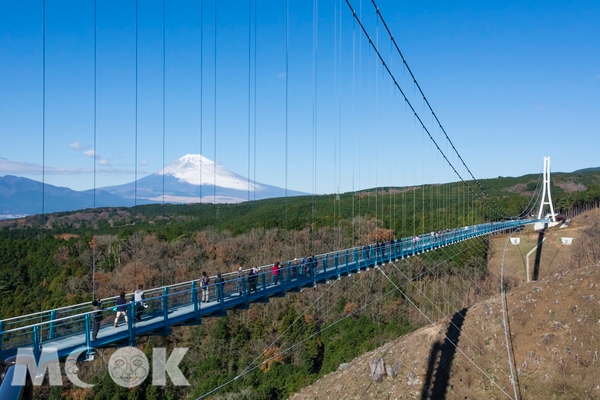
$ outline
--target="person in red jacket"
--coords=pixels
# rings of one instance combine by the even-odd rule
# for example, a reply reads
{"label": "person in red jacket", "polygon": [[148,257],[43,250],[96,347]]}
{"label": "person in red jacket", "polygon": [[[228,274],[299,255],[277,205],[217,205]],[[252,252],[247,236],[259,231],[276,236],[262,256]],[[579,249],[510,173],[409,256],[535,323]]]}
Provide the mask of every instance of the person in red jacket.
{"label": "person in red jacket", "polygon": [[280,264],[281,263],[277,262],[273,265],[272,270],[272,280],[274,284],[277,284],[279,282],[280,272]]}

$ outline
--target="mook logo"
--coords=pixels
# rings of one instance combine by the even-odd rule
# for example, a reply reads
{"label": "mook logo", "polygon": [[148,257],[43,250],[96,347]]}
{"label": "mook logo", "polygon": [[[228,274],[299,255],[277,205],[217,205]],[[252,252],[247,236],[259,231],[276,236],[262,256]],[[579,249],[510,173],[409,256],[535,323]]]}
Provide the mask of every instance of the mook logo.
{"label": "mook logo", "polygon": [[[154,348],[152,352],[152,369],[145,353],[134,347],[125,347],[119,349],[112,354],[108,363],[108,372],[114,383],[126,388],[135,388],[144,382],[152,370],[152,385],[164,387],[167,383],[167,374],[175,386],[190,386],[188,382],[179,368],[179,364],[187,352],[189,348],[174,348],[168,358],[166,348]],[[43,348],[37,360],[31,348],[19,348],[14,366],[15,370],[11,384],[15,386],[25,386],[28,373],[34,386],[41,386],[47,374],[50,386],[62,386],[63,384],[57,348]],[[76,386],[82,388],[90,388],[94,386],[81,380],[78,375],[77,359],[88,349],[84,349],[70,353],[64,364],[66,377]]]}

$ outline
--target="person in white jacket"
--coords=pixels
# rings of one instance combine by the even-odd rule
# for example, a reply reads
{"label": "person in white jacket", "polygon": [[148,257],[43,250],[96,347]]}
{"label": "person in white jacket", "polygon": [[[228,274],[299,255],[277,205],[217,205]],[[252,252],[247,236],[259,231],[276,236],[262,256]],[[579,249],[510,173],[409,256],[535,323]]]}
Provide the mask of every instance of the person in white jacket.
{"label": "person in white jacket", "polygon": [[143,285],[138,285],[138,289],[134,292],[130,301],[135,303],[135,311],[136,309],[135,317],[136,321],[141,321],[142,314],[147,306],[145,302],[145,295],[143,289]]}

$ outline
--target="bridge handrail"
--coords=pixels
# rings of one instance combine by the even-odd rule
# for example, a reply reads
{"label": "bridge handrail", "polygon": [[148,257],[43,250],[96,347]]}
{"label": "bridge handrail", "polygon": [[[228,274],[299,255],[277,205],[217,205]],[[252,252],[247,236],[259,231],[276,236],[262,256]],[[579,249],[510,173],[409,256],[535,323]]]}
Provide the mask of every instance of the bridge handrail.
{"label": "bridge handrail", "polygon": [[[0,334],[4,334],[27,329],[33,326],[40,326],[83,317],[96,311],[94,310],[58,318],[52,319],[8,330],[1,330]],[[63,311],[67,309],[75,310],[78,308],[83,308],[87,305],[91,305],[91,302],[85,302],[50,310],[10,318],[0,321],[3,323],[19,319],[23,322],[23,318],[27,317],[38,316],[42,314],[50,315],[53,311]],[[355,249],[360,252],[362,259],[362,251],[365,246],[369,246],[370,251],[374,251],[381,248],[375,244],[368,244],[368,245],[352,247],[345,249],[319,254],[314,256],[316,261],[324,260],[328,255],[343,254],[347,251],[352,255]],[[228,282],[237,282],[249,277],[246,275],[241,278],[236,276],[238,271],[220,275],[223,277],[232,278],[220,283],[212,283],[206,286],[213,288]],[[155,288],[147,289],[144,293],[160,291],[169,288],[179,287],[199,281],[199,279],[187,281]],[[172,292],[168,291],[157,296],[153,296],[146,299],[148,301],[179,295],[192,291],[192,288]],[[302,259],[296,259],[297,264],[293,264],[295,260],[289,260],[282,262],[281,270],[288,270],[294,267],[302,266]],[[505,225],[511,225],[515,222],[520,222],[517,225],[532,223],[533,220],[512,220],[499,223],[501,224],[500,230],[504,229]],[[481,227],[498,227],[498,222],[492,222],[465,227],[465,230],[470,230]],[[257,276],[270,273],[269,268],[275,264],[268,264],[260,267]],[[442,231],[446,234],[450,234],[454,237],[463,227]],[[412,244],[413,237],[399,239],[394,243]],[[418,244],[422,246],[426,240],[431,245],[431,237],[427,233]],[[102,299],[102,302],[111,302],[119,297],[116,296]],[[392,245],[385,242],[385,248],[391,250]],[[251,268],[241,270],[247,273]],[[435,237],[435,241],[440,240],[439,237]],[[133,295],[130,292],[127,297]],[[30,320],[35,318],[31,318],[24,321]],[[109,310],[108,307],[103,310]],[[18,322],[10,322],[13,324]],[[133,303],[129,302],[126,305]]]}
{"label": "bridge handrail", "polygon": [[[10,342],[12,345],[25,343],[28,341],[22,340],[14,341],[15,338],[37,332],[42,336],[39,338],[40,344],[43,339],[44,326],[50,325],[49,338],[47,339],[52,340],[52,329],[62,326],[68,326],[71,324],[79,324],[87,322],[85,316],[97,312],[95,310],[85,312],[45,321],[36,324],[24,326],[0,332],[0,339],[4,334],[17,333]],[[446,237],[423,235],[423,239],[416,243],[414,242],[414,238],[404,238],[397,241],[404,248],[418,251],[437,242],[456,238],[457,234],[460,238],[462,227],[445,232],[450,235]],[[512,226],[516,226],[532,222],[506,221],[509,223],[495,224],[482,224],[474,226],[464,227],[465,231],[477,231],[482,227],[484,227],[483,231],[488,232],[498,231],[506,229]],[[345,255],[346,250],[353,250],[352,256],[356,262],[361,259],[365,260],[364,246],[358,246],[352,248],[325,253],[314,257],[316,261],[327,259],[327,255],[339,255],[340,252]],[[163,288],[163,293],[146,299],[148,302],[181,295],[198,289],[194,287],[173,292],[168,291],[164,293],[164,287],[149,289],[144,293],[154,292]],[[220,282],[213,283],[205,286],[214,288],[220,286],[223,290],[219,295],[226,295],[227,291],[224,286],[235,282],[236,286],[240,280],[248,279],[247,274],[242,277],[237,277]],[[369,251],[366,257],[368,258],[381,256],[381,247],[375,244],[369,244]],[[281,271],[288,270],[288,279],[290,279],[290,270],[303,266],[300,259],[296,264],[288,260],[286,267],[284,262]],[[318,270],[314,264],[311,266],[313,277],[324,272],[325,264],[323,262]],[[62,337],[67,337],[81,331],[81,327],[73,326],[71,327],[77,331],[63,331]],[[256,276],[270,274],[269,265],[260,267],[261,272]],[[195,282],[195,280],[167,286],[170,287],[183,286]],[[189,304],[189,300],[181,304],[168,307],[172,309]],[[354,254],[355,249],[360,250],[361,258],[355,258]],[[386,242],[385,247],[391,251],[392,245]],[[120,306],[127,307],[135,302],[128,302]],[[223,274],[227,277],[236,274],[237,271],[229,274]],[[104,309],[104,311],[111,311],[112,306]],[[281,272],[280,275],[283,281],[285,273]],[[36,326],[41,327],[39,331],[34,330]],[[112,300],[116,297],[105,299],[106,300]],[[29,330],[30,328],[32,332],[21,332]],[[334,265],[329,265],[330,269]],[[229,292],[235,292],[237,289]]]}

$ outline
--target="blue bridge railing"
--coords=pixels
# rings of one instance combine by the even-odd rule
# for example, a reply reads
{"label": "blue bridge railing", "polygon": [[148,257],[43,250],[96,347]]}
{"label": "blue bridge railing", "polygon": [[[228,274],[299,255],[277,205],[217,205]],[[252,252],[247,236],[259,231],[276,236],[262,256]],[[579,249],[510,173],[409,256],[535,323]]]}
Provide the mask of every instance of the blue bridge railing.
{"label": "blue bridge railing", "polygon": [[283,262],[277,278],[273,276],[270,265],[260,267],[257,274],[249,276],[249,270],[245,270],[240,278],[236,273],[222,274],[223,282],[215,283],[215,277],[211,277],[211,284],[201,287],[200,280],[196,280],[145,290],[145,305],[140,320],[134,319],[139,305],[132,302],[126,303],[128,321],[114,327],[116,308],[116,296],[102,300],[104,318],[96,339],[92,341],[91,322],[94,316],[90,302],[0,320],[0,356],[5,358],[15,354],[20,347],[33,347],[34,354],[38,354],[45,348],[54,348],[62,359],[75,350],[98,348],[120,342],[134,344],[137,336],[153,334],[168,334],[172,325],[199,324],[202,317],[224,316],[227,310],[248,308],[250,303],[266,302],[271,297],[282,297],[288,292],[299,291],[304,287],[310,287],[375,266],[435,249],[475,237],[517,228],[539,220],[511,220],[507,221],[470,226],[447,231],[402,239],[380,246],[374,244],[331,252],[319,255],[309,262],[300,260]]}

